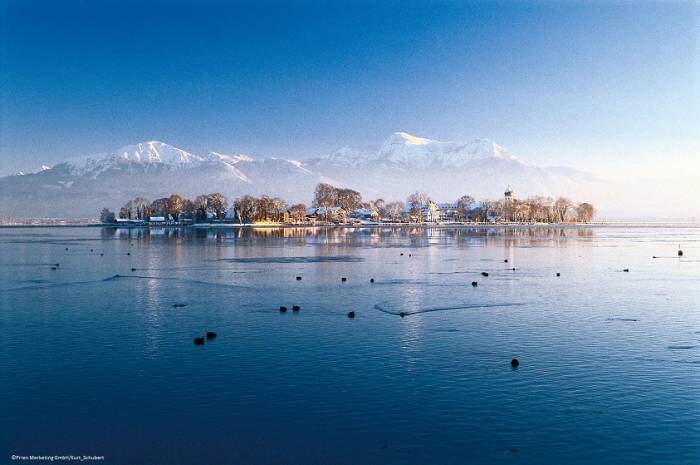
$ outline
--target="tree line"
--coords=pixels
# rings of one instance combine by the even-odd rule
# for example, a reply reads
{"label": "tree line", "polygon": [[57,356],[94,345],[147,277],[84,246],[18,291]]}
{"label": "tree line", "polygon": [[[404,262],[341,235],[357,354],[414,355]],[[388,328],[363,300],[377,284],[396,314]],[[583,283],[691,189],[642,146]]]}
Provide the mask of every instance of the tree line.
{"label": "tree line", "polygon": [[[515,222],[561,223],[568,222],[590,223],[595,215],[595,206],[586,202],[576,204],[569,199],[534,196],[521,200],[515,198],[477,201],[471,196],[463,195],[451,204],[439,204],[428,195],[417,191],[409,195],[405,202],[386,202],[381,198],[365,201],[358,191],[325,183],[316,185],[312,205],[316,219],[329,222],[345,222],[357,212],[376,221],[401,222],[471,221],[482,222],[498,221]],[[116,222],[116,218],[131,220],[149,221],[153,217],[162,217],[176,221],[188,220],[198,223],[210,221],[234,221],[240,223],[290,222],[301,223],[308,220],[309,212],[306,205],[302,203],[288,205],[286,201],[278,197],[244,195],[229,202],[226,196],[218,192],[197,196],[193,201],[176,194],[151,201],[143,197],[137,197],[127,202],[116,215],[106,208],[102,210],[100,218],[103,223]]]}

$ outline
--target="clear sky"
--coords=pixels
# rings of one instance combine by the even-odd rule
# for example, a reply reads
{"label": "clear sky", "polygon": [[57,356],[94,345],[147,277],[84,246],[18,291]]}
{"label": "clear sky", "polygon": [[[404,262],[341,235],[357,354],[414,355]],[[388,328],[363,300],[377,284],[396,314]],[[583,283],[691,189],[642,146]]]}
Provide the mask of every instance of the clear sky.
{"label": "clear sky", "polygon": [[700,177],[698,158],[700,119],[699,2],[580,2],[314,1],[189,2],[179,1],[0,1],[0,174],[29,170],[73,156],[103,152],[140,141],[158,139],[196,153],[213,150],[263,156],[308,157],[340,145],[379,145],[390,133],[400,130],[440,140],[492,139],[530,163],[545,165],[567,165],[605,175],[627,172],[643,178],[678,175]]}

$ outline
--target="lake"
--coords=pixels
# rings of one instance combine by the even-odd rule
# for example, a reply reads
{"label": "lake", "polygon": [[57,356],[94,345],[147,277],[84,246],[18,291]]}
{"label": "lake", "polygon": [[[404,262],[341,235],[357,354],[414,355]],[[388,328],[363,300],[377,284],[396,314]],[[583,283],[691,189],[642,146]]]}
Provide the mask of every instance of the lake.
{"label": "lake", "polygon": [[[523,227],[251,229],[122,229],[90,228],[0,228],[0,451],[3,463],[15,455],[97,455],[112,464],[675,464],[700,464],[700,229],[676,227]],[[219,336],[198,347],[192,339],[214,330]],[[680,260],[676,255],[679,243],[686,254]]]}

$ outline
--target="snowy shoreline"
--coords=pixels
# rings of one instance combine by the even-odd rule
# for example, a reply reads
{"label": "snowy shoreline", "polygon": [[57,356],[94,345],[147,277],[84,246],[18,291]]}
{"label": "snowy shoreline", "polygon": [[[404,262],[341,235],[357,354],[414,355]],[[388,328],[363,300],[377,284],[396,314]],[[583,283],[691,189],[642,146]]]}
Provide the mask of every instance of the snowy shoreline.
{"label": "snowy shoreline", "polygon": [[368,224],[290,224],[280,223],[258,224],[240,224],[226,223],[178,225],[121,225],[96,223],[86,224],[82,223],[46,224],[1,224],[0,229],[21,228],[86,228],[91,227],[129,229],[235,229],[245,228],[266,229],[301,229],[324,228],[332,229],[339,228],[355,229],[398,228],[438,228],[442,229],[467,228],[516,228],[520,229],[537,228],[567,228],[571,229],[586,228],[618,228],[622,227],[635,228],[700,228],[700,224],[696,223],[668,222],[596,222],[592,223],[474,223],[394,223]]}

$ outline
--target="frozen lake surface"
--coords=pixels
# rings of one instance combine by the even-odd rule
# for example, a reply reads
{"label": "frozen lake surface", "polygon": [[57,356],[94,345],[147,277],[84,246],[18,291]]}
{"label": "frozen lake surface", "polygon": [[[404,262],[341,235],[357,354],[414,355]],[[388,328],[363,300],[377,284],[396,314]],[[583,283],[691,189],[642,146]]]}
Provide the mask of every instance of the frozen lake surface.
{"label": "frozen lake surface", "polygon": [[[583,464],[700,464],[700,230],[696,228],[599,228],[289,229],[189,230],[169,229],[34,228],[0,229],[0,462],[13,455],[101,455],[111,464]],[[215,330],[219,337],[196,347],[192,338]],[[516,370],[509,365],[514,356],[522,363]],[[680,243],[686,256],[675,257]]]}

